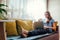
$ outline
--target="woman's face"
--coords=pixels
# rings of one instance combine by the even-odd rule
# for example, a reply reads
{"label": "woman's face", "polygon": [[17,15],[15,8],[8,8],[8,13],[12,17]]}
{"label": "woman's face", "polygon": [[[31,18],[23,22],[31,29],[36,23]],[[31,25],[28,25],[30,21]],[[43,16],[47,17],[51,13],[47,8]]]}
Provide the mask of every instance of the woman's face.
{"label": "woman's face", "polygon": [[47,13],[45,13],[45,17],[48,18],[49,18],[49,14]]}

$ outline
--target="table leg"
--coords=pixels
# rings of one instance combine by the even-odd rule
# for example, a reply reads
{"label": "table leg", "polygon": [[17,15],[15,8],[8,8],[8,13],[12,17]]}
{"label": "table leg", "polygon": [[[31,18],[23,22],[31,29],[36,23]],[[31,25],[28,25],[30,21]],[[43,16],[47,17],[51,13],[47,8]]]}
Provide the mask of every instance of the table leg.
{"label": "table leg", "polygon": [[5,28],[5,23],[4,22],[0,22],[0,40],[6,40]]}

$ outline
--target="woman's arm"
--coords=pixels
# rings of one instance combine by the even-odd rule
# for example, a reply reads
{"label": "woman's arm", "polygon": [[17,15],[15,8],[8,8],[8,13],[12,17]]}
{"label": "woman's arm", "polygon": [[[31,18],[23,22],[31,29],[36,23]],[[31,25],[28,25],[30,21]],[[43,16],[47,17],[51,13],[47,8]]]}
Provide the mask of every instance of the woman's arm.
{"label": "woman's arm", "polygon": [[44,29],[51,28],[53,27],[48,26],[44,26]]}
{"label": "woman's arm", "polygon": [[53,25],[52,29],[55,31],[56,31],[57,26],[58,22],[54,22]]}
{"label": "woman's arm", "polygon": [[57,23],[58,22],[54,22],[52,27],[48,26],[44,26],[44,29],[51,28],[55,31],[56,31]]}

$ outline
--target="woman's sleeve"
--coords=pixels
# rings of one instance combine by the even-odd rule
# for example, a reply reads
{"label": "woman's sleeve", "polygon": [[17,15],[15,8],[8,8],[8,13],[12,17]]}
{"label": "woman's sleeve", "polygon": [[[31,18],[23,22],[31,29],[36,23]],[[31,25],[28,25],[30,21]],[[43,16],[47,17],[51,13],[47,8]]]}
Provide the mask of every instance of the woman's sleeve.
{"label": "woman's sleeve", "polygon": [[54,19],[51,19],[49,23],[44,23],[44,26],[48,26],[52,27],[53,23],[55,22]]}
{"label": "woman's sleeve", "polygon": [[54,21],[55,22],[53,18],[50,22],[50,26],[53,26]]}

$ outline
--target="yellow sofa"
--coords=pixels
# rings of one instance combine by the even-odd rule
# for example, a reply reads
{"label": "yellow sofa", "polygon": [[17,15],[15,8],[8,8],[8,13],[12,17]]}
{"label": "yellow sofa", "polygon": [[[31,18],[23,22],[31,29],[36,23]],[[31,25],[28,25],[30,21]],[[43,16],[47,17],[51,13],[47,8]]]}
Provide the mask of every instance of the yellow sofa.
{"label": "yellow sofa", "polygon": [[[10,36],[15,35],[16,36],[21,34],[22,30],[22,28],[23,28],[28,31],[32,31],[33,30],[38,26],[41,24],[38,22],[34,22],[34,24],[33,24],[32,20],[26,20],[18,19],[20,20],[15,20],[12,22],[6,22],[6,27],[7,35]],[[55,32],[56,30],[57,22],[54,22],[52,30],[53,29]],[[34,25],[34,26],[33,27],[33,25]]]}
{"label": "yellow sofa", "polygon": [[[23,28],[28,31],[31,31],[35,29],[34,27],[40,26],[40,23],[38,22],[34,22],[33,24],[32,20],[27,20],[17,19],[19,20],[15,20],[12,22],[6,22],[6,32],[8,37],[7,38],[8,40],[13,39],[18,39],[19,38],[22,31],[22,27]],[[56,31],[56,27],[57,23],[56,22],[53,24],[54,26],[52,29]],[[34,26],[33,27],[33,25],[34,25]],[[40,36],[41,36],[41,35],[40,34]],[[45,34],[45,36],[46,36],[46,35]],[[10,37],[9,38],[9,36],[10,36]],[[33,38],[33,37],[32,36],[32,38]]]}

